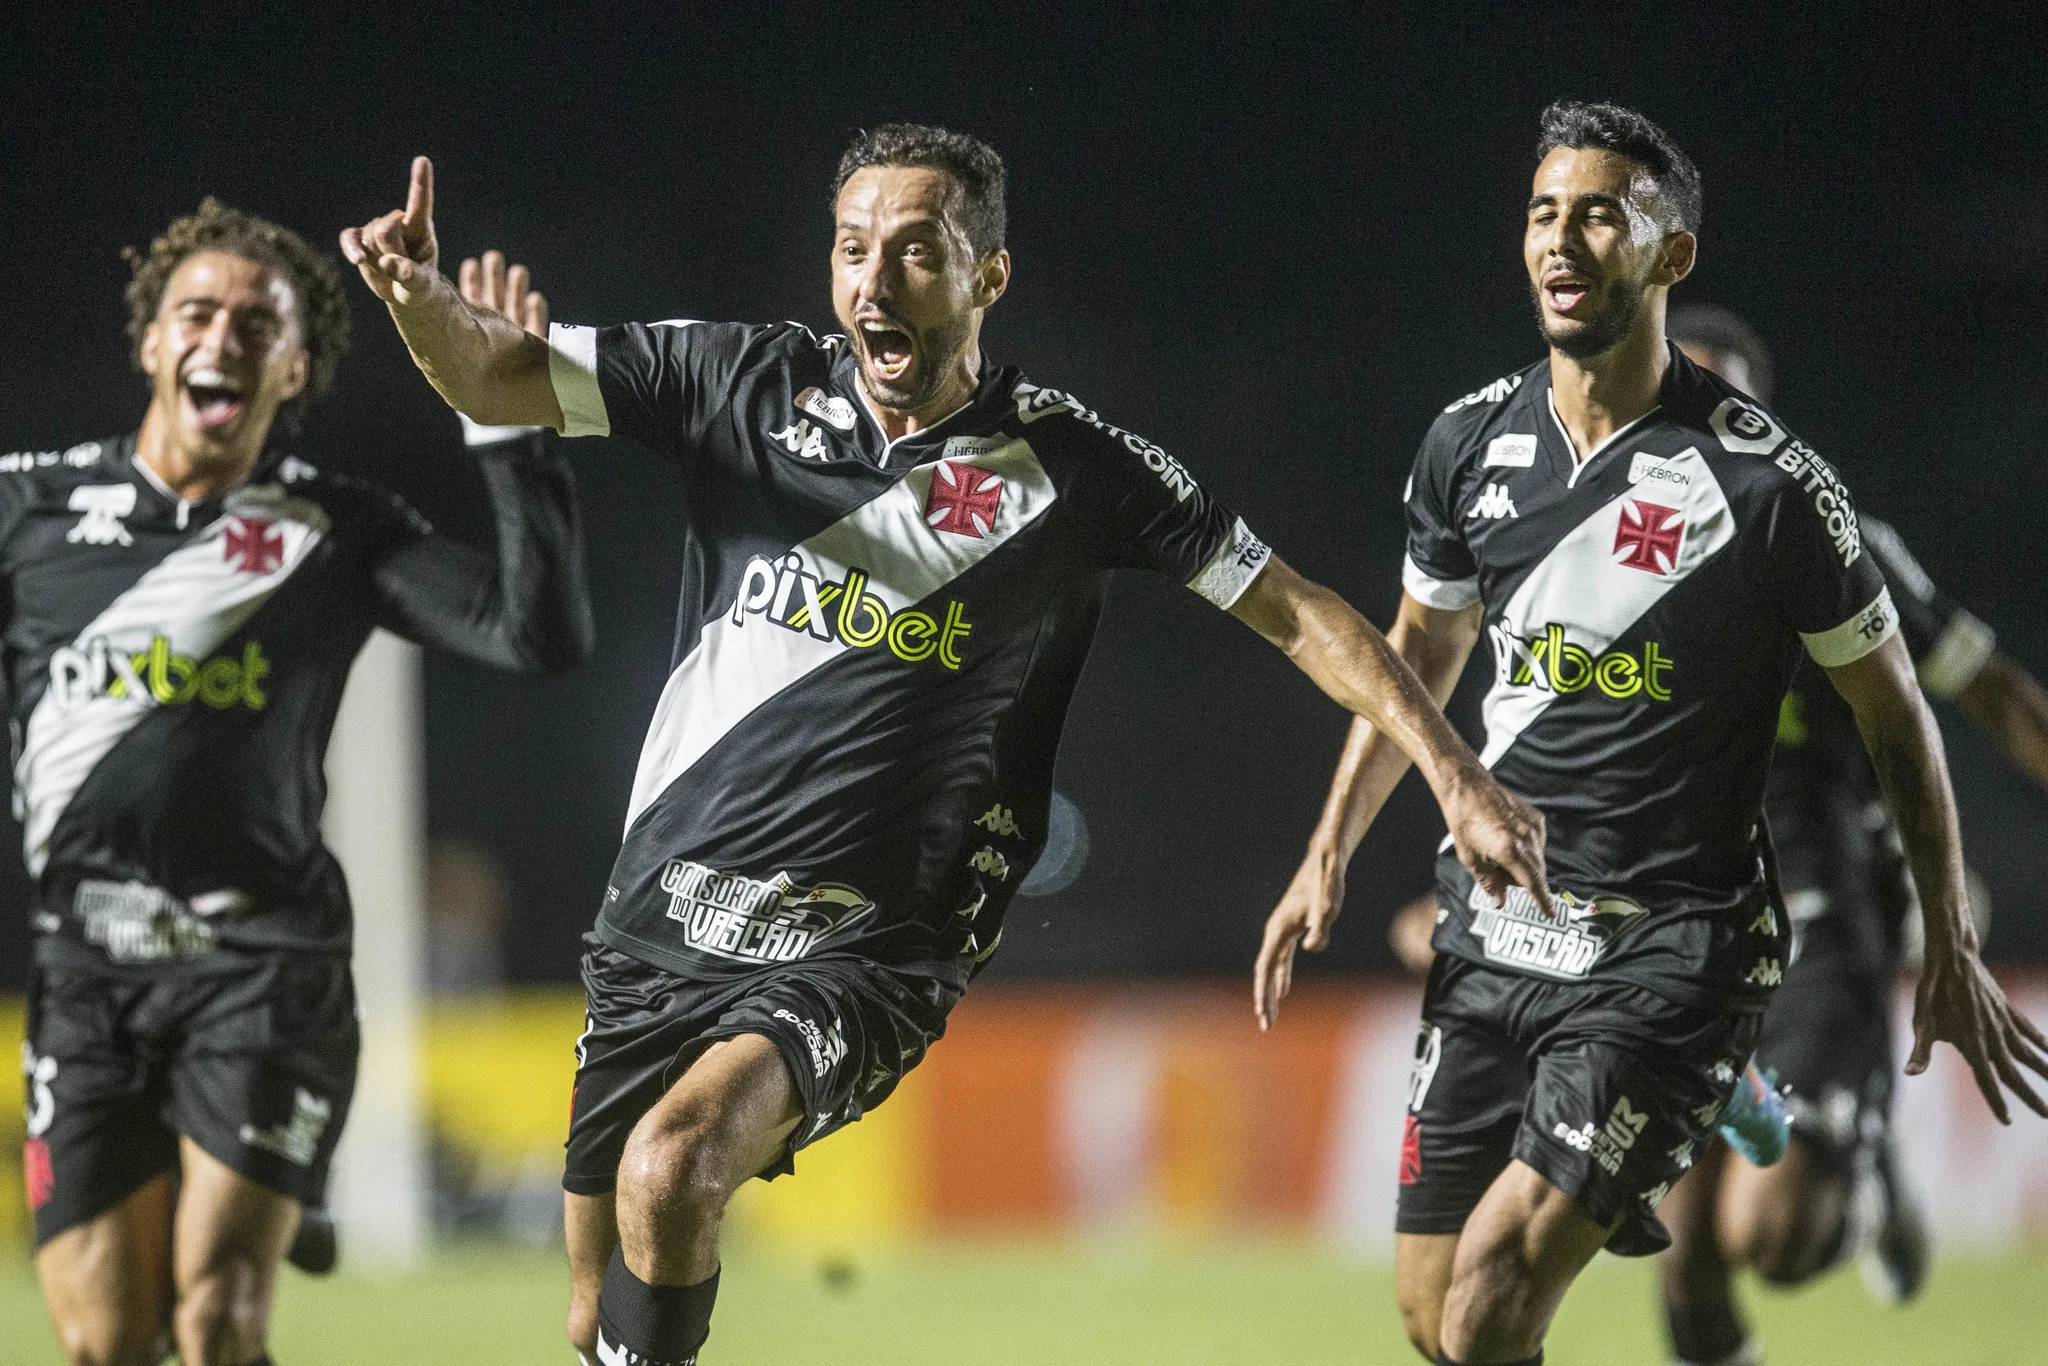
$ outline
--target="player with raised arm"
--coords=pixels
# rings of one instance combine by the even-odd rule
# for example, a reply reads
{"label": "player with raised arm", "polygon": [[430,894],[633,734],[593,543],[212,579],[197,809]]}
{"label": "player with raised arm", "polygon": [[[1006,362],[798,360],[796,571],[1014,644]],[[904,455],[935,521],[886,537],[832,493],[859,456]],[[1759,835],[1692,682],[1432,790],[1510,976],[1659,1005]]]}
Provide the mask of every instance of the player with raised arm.
{"label": "player with raised arm", "polygon": [[[1862,1250],[1873,1289],[1888,1301],[1910,1299],[1926,1279],[1929,1245],[1917,1211],[1901,1186],[1889,1127],[1894,1064],[1889,1015],[1914,897],[1906,860],[1852,712],[1811,663],[1803,663],[1782,705],[1765,805],[1793,940],[1780,987],[1765,1016],[1757,1061],[1790,1090],[1786,1101],[1796,1120],[1785,1159],[1764,1169],[1734,1159],[1718,1145],[1706,1150],[1658,1210],[1674,1241],[1661,1260],[1663,1303],[1671,1346],[1681,1366],[1742,1366],[1764,1359],[1736,1305],[1731,1270],[1744,1265],[1777,1286],[1801,1285]],[[1952,700],[1995,740],[2015,766],[2048,787],[2048,695],[2022,667],[1999,652],[1991,629],[1940,591],[1891,527],[1866,514],[1860,518],[1863,548],[1884,573],[1922,688],[1931,696]],[[1689,357],[1765,403],[1771,401],[1772,357],[1754,330],[1727,310],[1700,306],[1672,310],[1668,334]]]}
{"label": "player with raised arm", "polygon": [[858,136],[838,166],[831,247],[834,312],[847,334],[819,337],[801,326],[688,322],[554,330],[545,344],[466,304],[436,271],[428,163],[417,160],[407,207],[343,235],[343,249],[389,308],[416,361],[453,405],[478,420],[631,436],[679,464],[690,492],[676,514],[687,562],[675,660],[643,748],[621,849],[584,965],[588,997],[565,1179],[572,1285],[569,1337],[591,1363],[690,1363],[707,1335],[717,1284],[719,1223],[730,1194],[749,1178],[790,1172],[794,1153],[881,1103],[942,1032],[947,1014],[998,944],[1006,905],[1042,849],[1058,735],[1098,618],[1107,571],[1125,565],[1169,574],[1281,647],[1325,692],[1393,737],[1436,790],[1457,847],[1482,885],[1549,903],[1541,878],[1541,822],[1495,784],[1377,632],[1337,597],[1294,574],[1170,454],[983,356],[979,329],[1008,283],[1002,161],[976,138],[894,124]]}
{"label": "player with raised arm", "polygon": [[[151,394],[139,431],[0,458],[0,578],[5,582],[4,661],[15,735],[15,793],[34,890],[35,957],[23,1062],[27,1092],[26,1171],[44,1298],[69,1360],[99,1366],[150,1366],[172,1352],[188,1366],[263,1364],[275,1277],[305,1205],[318,1203],[354,1087],[358,1038],[350,970],[351,916],[344,874],[320,840],[324,752],[353,659],[377,626],[480,663],[525,672],[565,668],[588,656],[592,635],[573,479],[538,435],[471,430],[497,521],[497,555],[447,541],[393,495],[290,456],[287,443],[309,401],[328,386],[347,341],[348,305],[337,265],[284,228],[209,200],[132,259],[129,333]],[[473,306],[544,331],[545,302],[499,268],[472,283]]]}
{"label": "player with raised arm", "polygon": [[[1668,1242],[1652,1211],[1709,1139],[1783,970],[1788,934],[1772,875],[1760,810],[1781,700],[1804,654],[1825,670],[1861,728],[1923,893],[1927,948],[1911,1072],[1923,1070],[1937,1038],[1959,1047],[1998,1118],[2008,1118],[2003,1086],[2048,1114],[2021,1068],[2048,1074],[2042,1034],[2012,1009],[1977,957],[1941,740],[1914,677],[1890,595],[1835,471],[1760,405],[1678,353],[1664,335],[1668,293],[1693,267],[1702,202],[1697,170],[1655,123],[1614,105],[1559,102],[1544,112],[1523,253],[1548,358],[1451,404],[1426,436],[1409,482],[1405,591],[1390,641],[1439,700],[1447,697],[1482,633],[1494,648],[1483,761],[1544,814],[1554,909],[1478,887],[1449,860],[1438,861],[1440,908],[1400,1169],[1396,1291],[1407,1332],[1422,1354],[1444,1363],[1533,1363],[1568,1286],[1600,1247],[1641,1255]],[[1307,858],[1268,923],[1255,975],[1256,1006],[1269,1022],[1288,988],[1297,947],[1322,948],[1341,905],[1344,863],[1407,765],[1368,722],[1355,723]]]}

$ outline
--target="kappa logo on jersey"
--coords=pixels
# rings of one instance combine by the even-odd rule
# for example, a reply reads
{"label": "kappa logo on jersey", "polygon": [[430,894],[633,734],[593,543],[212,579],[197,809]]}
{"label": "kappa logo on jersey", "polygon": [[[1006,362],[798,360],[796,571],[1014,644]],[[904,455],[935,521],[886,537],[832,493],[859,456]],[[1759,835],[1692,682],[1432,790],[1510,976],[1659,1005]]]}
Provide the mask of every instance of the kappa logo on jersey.
{"label": "kappa logo on jersey", "polygon": [[1498,483],[1488,485],[1474,502],[1467,516],[1468,520],[1482,519],[1495,520],[1506,518],[1515,518],[1519,516],[1506,487]]}
{"label": "kappa logo on jersey", "polygon": [[924,510],[924,521],[935,530],[980,540],[994,530],[1005,482],[991,471],[943,459],[934,468]]}
{"label": "kappa logo on jersey", "polygon": [[814,1021],[803,1018],[786,1009],[778,1008],[772,1017],[790,1022],[804,1039],[812,1059],[815,1077],[822,1079],[846,1057],[847,1048],[843,1035],[843,1022],[836,1016],[828,1027],[821,1029]]}
{"label": "kappa logo on jersey", "polygon": [[1597,656],[1566,639],[1566,627],[1553,623],[1546,626],[1541,635],[1525,639],[1498,622],[1487,629],[1494,646],[1498,681],[1503,685],[1534,686],[1560,695],[1576,693],[1592,685],[1607,697],[1622,701],[1641,694],[1658,703],[1673,700],[1668,677],[1675,664],[1656,641],[1645,642],[1639,658],[1633,651],[1610,651]]}
{"label": "kappa logo on jersey", "polygon": [[251,1124],[242,1125],[238,1135],[243,1145],[272,1153],[298,1166],[310,1166],[317,1156],[321,1138],[332,1117],[332,1102],[301,1088],[296,1088],[292,1115],[286,1122],[261,1131]]}
{"label": "kappa logo on jersey", "polygon": [[133,513],[137,502],[135,485],[123,483],[111,485],[85,485],[72,490],[67,505],[69,509],[83,514],[80,521],[67,532],[66,542],[93,545],[133,545],[133,538],[121,519]]}
{"label": "kappa logo on jersey", "polygon": [[1709,418],[1709,425],[1726,449],[1738,453],[1769,455],[1785,440],[1786,432],[1762,409],[1731,396],[1718,405]]}
{"label": "kappa logo on jersey", "polygon": [[843,397],[828,394],[815,385],[802,390],[794,401],[795,408],[818,418],[842,433],[850,433],[856,424],[857,416],[853,403]]}
{"label": "kappa logo on jersey", "polygon": [[1498,402],[1515,393],[1522,381],[1522,376],[1517,374],[1498,379],[1447,406],[1443,412],[1452,413],[1477,404]]}
{"label": "kappa logo on jersey", "polygon": [[972,824],[979,826],[998,836],[1012,838],[1019,836],[1020,828],[1011,809],[997,803],[990,810],[974,820]]}
{"label": "kappa logo on jersey", "polygon": [[1625,898],[1608,895],[1585,900],[1570,893],[1552,890],[1553,912],[1545,913],[1526,889],[1510,885],[1503,906],[1493,907],[1484,889],[1475,882],[1467,901],[1475,913],[1469,933],[1481,942],[1488,960],[1515,965],[1540,974],[1567,979],[1584,978],[1611,944],[1648,913],[1645,908]]}
{"label": "kappa logo on jersey", "polygon": [[806,569],[803,556],[793,549],[778,560],[755,555],[745,570],[730,618],[736,627],[757,615],[787,630],[864,649],[883,645],[905,663],[919,663],[935,657],[944,668],[957,671],[963,664],[960,648],[974,630],[959,599],[947,601],[943,621],[924,611],[910,608],[892,613],[880,597],[866,590],[871,576],[861,568],[849,568],[843,582],[828,582]]}
{"label": "kappa logo on jersey", "polygon": [[285,546],[283,533],[274,529],[270,521],[248,517],[229,517],[222,538],[224,559],[243,573],[260,575],[274,572],[283,562]]}
{"label": "kappa logo on jersey", "polygon": [[1773,462],[1783,470],[1801,480],[1803,489],[1812,496],[1816,513],[1824,519],[1827,532],[1847,569],[1861,554],[1860,526],[1847,490],[1829,464],[1807,445],[1795,439]]}
{"label": "kappa logo on jersey", "polygon": [[1621,566],[1667,577],[1675,570],[1683,544],[1685,520],[1680,510],[1638,499],[1623,502],[1613,550],[1623,556],[1616,562]]}
{"label": "kappa logo on jersey", "polygon": [[1781,960],[1766,957],[1759,958],[1744,980],[1749,984],[1762,987],[1773,988],[1782,984],[1783,976]]}
{"label": "kappa logo on jersey", "polygon": [[694,949],[716,956],[754,963],[783,963],[802,958],[845,930],[860,923],[876,910],[874,903],[854,887],[832,883],[803,887],[782,872],[765,881],[713,869],[695,861],[672,859],[665,865],[659,885],[671,897],[666,916],[685,925],[685,941]]}
{"label": "kappa logo on jersey", "polygon": [[49,664],[48,696],[61,713],[96,697],[149,698],[162,705],[179,705],[197,700],[219,711],[241,706],[258,712],[268,704],[262,683],[272,670],[259,641],[246,641],[239,655],[219,655],[201,661],[172,651],[169,638],[157,634],[145,650],[133,652],[114,649],[104,635],[54,651]]}
{"label": "kappa logo on jersey", "polygon": [[1119,440],[1145,463],[1175,495],[1177,501],[1184,501],[1195,492],[1197,486],[1184,467],[1163,449],[1143,438],[1101,420],[1095,412],[1068,395],[1056,390],[1020,383],[1015,391],[1020,420],[1028,424],[1053,413],[1064,411]]}
{"label": "kappa logo on jersey", "polygon": [[781,431],[769,433],[769,439],[779,443],[791,454],[807,460],[825,461],[831,458],[821,430],[813,427],[807,418],[793,423]]}
{"label": "kappa logo on jersey", "polygon": [[1005,881],[1009,878],[1010,867],[1006,858],[1003,854],[989,846],[985,846],[969,859],[970,867],[976,871],[993,877],[1000,881]]}

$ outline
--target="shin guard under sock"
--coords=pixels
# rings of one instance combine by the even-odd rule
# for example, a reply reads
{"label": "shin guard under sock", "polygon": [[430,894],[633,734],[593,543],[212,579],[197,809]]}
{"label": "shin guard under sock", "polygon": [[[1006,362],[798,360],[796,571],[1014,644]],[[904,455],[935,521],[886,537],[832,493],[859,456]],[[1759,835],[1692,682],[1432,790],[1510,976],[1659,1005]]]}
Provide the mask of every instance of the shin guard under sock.
{"label": "shin guard under sock", "polygon": [[1680,1362],[1708,1366],[1740,1360],[1739,1354],[1748,1340],[1748,1330],[1732,1301],[1716,1300],[1697,1304],[1665,1304],[1668,1333],[1673,1353]]}
{"label": "shin guard under sock", "polygon": [[707,1338],[719,1280],[717,1272],[700,1284],[682,1287],[651,1285],[638,1279],[626,1265],[621,1250],[615,1247],[602,1284],[598,1310],[600,1360],[611,1361],[610,1353],[623,1352],[624,1366],[694,1366],[699,1350]]}

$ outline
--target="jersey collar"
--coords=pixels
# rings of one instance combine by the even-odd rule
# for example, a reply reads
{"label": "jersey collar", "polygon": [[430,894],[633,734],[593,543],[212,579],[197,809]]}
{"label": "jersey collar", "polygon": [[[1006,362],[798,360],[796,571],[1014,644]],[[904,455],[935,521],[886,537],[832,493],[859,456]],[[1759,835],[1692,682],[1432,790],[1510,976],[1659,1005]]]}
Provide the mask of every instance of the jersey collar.
{"label": "jersey collar", "polygon": [[839,362],[833,373],[836,388],[846,391],[864,420],[863,428],[880,447],[871,458],[877,468],[888,470],[895,466],[905,470],[922,462],[928,442],[941,442],[958,427],[963,414],[981,414],[992,403],[1007,403],[1009,391],[1015,387],[1016,371],[995,365],[984,352],[976,388],[966,402],[935,423],[893,440],[886,438],[868,398],[860,384],[857,366],[849,345],[841,345]]}

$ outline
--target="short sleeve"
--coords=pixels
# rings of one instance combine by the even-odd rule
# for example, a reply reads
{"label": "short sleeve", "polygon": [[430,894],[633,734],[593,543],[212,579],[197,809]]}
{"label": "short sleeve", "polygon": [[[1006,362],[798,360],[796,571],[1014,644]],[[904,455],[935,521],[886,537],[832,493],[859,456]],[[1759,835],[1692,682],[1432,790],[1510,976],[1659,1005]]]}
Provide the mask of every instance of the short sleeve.
{"label": "short sleeve", "polygon": [[549,329],[550,379],[563,414],[564,436],[628,436],[663,454],[678,454],[695,443],[710,418],[726,405],[751,329],[740,325],[674,320],[649,324],[628,324],[598,328],[556,323]]}
{"label": "short sleeve", "polygon": [[1773,525],[1780,594],[1789,606],[1792,623],[1815,662],[1829,669],[1849,664],[1881,646],[1899,631],[1899,614],[1877,559],[1868,552],[1849,491],[1830,464],[1800,441],[1792,440],[1775,456],[1775,464],[1795,478],[1781,491]]}
{"label": "short sleeve", "polygon": [[1173,577],[1222,610],[1234,605],[1271,559],[1271,550],[1240,518],[1200,486],[1180,461],[1149,440],[1106,424],[1065,396],[1042,390],[1033,398],[1036,415],[1055,411],[1079,448],[1079,466],[1089,499],[1101,509],[1101,558],[1106,565],[1149,569]]}
{"label": "short sleeve", "polygon": [[1453,505],[1455,442],[1443,433],[1441,419],[1422,441],[1404,493],[1407,528],[1406,554],[1402,568],[1402,583],[1407,594],[1425,606],[1451,611],[1466,609],[1480,600],[1476,561],[1463,535]]}
{"label": "short sleeve", "polygon": [[1860,520],[1864,548],[1884,574],[1898,615],[1900,632],[1915,663],[1923,689],[1937,698],[1954,698],[1969,686],[1995,651],[1996,637],[1992,629],[1941,591],[1889,524],[1867,515]]}

